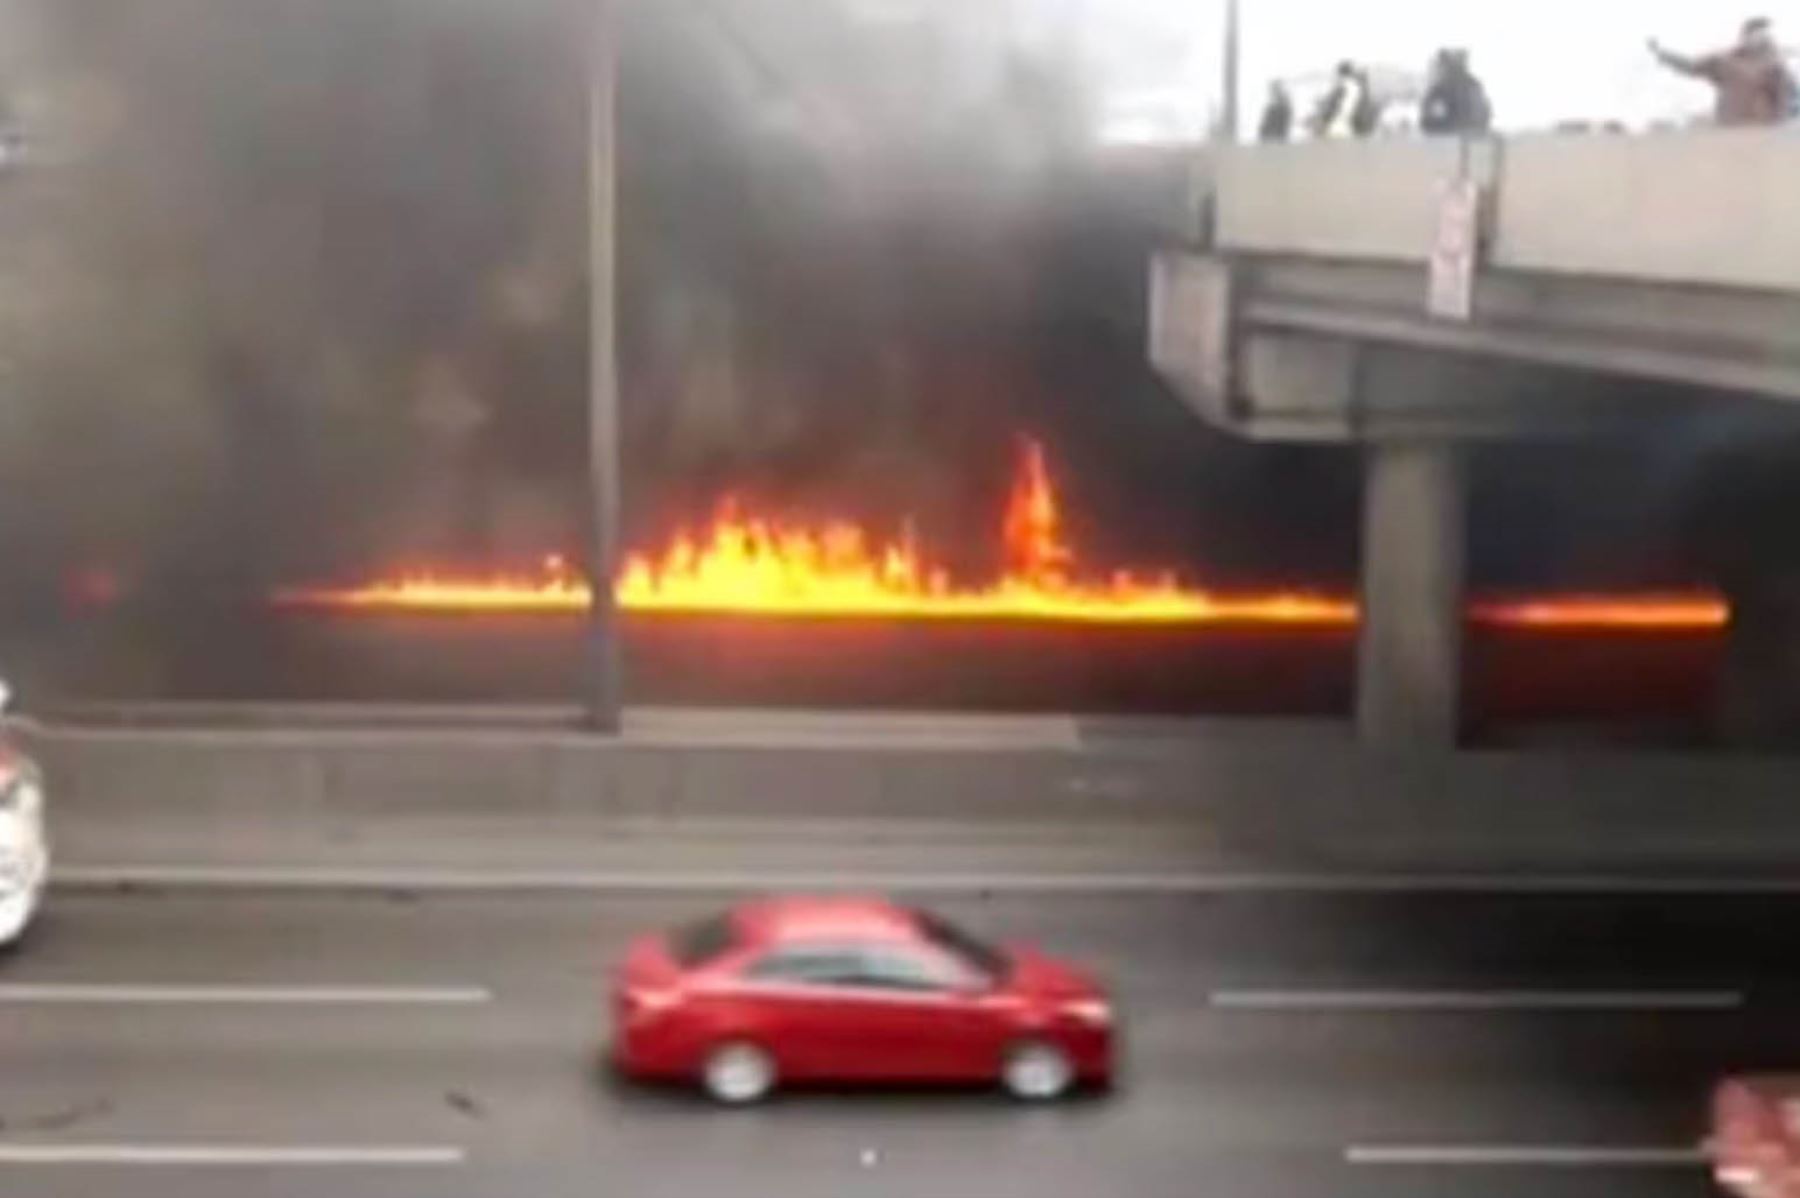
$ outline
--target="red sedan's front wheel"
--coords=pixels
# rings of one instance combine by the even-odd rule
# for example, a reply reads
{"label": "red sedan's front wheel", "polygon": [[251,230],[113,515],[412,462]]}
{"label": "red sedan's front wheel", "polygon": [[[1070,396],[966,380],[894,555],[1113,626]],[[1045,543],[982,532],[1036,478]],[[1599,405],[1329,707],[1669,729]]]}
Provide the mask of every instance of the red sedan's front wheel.
{"label": "red sedan's front wheel", "polygon": [[1016,1044],[1008,1053],[1002,1069],[1002,1085],[1012,1097],[1025,1101],[1048,1101],[1064,1096],[1074,1084],[1074,1068],[1067,1054],[1059,1047],[1046,1041],[1032,1040]]}

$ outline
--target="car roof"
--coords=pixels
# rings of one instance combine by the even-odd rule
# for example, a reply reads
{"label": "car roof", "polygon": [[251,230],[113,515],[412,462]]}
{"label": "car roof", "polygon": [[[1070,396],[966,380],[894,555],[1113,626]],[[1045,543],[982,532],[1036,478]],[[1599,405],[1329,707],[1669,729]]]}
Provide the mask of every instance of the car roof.
{"label": "car roof", "polygon": [[740,905],[733,916],[743,938],[765,946],[824,941],[857,941],[876,940],[906,942],[918,939],[918,925],[914,916],[903,907],[885,899],[858,897],[809,897],[795,896],[754,901]]}

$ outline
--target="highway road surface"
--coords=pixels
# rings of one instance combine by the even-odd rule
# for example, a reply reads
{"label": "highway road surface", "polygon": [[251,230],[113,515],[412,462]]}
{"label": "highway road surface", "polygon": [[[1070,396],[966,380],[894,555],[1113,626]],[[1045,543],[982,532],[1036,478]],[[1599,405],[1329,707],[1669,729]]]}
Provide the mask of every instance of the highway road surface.
{"label": "highway road surface", "polygon": [[32,941],[0,961],[0,1193],[10,1198],[287,1198],[418,1198],[766,1195],[829,1198],[870,1195],[1205,1198],[1700,1195],[1711,1191],[1698,1154],[1707,1088],[1722,1070],[1749,1065],[1800,1066],[1799,897],[1471,895],[1022,895],[944,899],[936,905],[990,935],[1027,939],[1090,962],[1114,984],[1126,1016],[1125,1074],[1116,1093],[1052,1108],[1022,1108],[985,1094],[796,1094],[751,1111],[721,1111],[682,1094],[622,1086],[599,1070],[603,968],[635,931],[695,916],[719,900],[703,894],[491,894],[132,891],[60,891]]}

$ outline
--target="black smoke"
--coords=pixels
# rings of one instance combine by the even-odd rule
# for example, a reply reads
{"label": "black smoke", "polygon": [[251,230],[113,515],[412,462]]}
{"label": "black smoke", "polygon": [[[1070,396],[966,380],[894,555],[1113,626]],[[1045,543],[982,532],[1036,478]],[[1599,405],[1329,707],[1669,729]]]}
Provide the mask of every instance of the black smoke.
{"label": "black smoke", "polygon": [[[500,5],[439,0],[13,0],[14,77],[46,162],[7,197],[34,250],[25,272],[35,303],[17,314],[15,485],[40,497],[9,532],[52,549],[58,569],[104,561],[154,592],[244,591],[411,558],[485,561],[580,545],[586,360],[584,87],[592,6],[569,0]],[[1270,493],[1221,521],[1215,499],[1268,468],[1257,455],[1228,451],[1189,461],[1207,438],[1162,395],[1142,362],[1142,261],[1152,233],[1138,214],[1181,184],[1177,158],[1132,163],[1094,146],[1092,98],[1076,66],[945,13],[895,22],[848,4],[781,6],[733,0],[622,6],[621,292],[629,515],[634,540],[652,539],[734,489],[799,512],[837,510],[892,523],[908,513],[964,553],[996,510],[1019,433],[1043,434],[1093,528],[1119,554],[1181,555],[1196,535],[1216,538],[1220,568],[1250,568],[1265,539],[1236,528],[1297,522],[1306,557],[1326,548],[1304,497],[1317,463],[1285,462]],[[1172,480],[1148,517],[1118,477]]]}
{"label": "black smoke", "polygon": [[[27,168],[0,179],[6,400],[0,411],[0,537],[15,606],[59,602],[70,581],[104,570],[134,595],[145,652],[213,635],[195,604],[241,605],[293,580],[350,577],[410,560],[504,565],[581,547],[586,471],[586,88],[595,6],[573,0],[3,0],[5,90],[31,141]],[[972,574],[992,568],[998,511],[1020,433],[1045,438],[1085,548],[1108,563],[1169,563],[1207,581],[1351,585],[1356,554],[1357,461],[1350,451],[1246,446],[1208,431],[1159,386],[1144,361],[1144,263],[1186,172],[1180,155],[1098,145],[1095,84],[1063,50],[1014,38],[988,5],[871,5],[850,0],[637,0],[621,7],[620,297],[627,542],[652,543],[732,490],[794,514],[849,514],[892,529],[911,516],[921,538]],[[1666,461],[1667,443],[1567,453],[1571,469],[1526,448],[1478,471],[1477,574],[1535,585],[1605,556],[1593,581],[1691,573],[1683,549],[1653,531],[1689,509],[1695,458]],[[1583,475],[1612,489],[1597,508],[1559,481]]]}

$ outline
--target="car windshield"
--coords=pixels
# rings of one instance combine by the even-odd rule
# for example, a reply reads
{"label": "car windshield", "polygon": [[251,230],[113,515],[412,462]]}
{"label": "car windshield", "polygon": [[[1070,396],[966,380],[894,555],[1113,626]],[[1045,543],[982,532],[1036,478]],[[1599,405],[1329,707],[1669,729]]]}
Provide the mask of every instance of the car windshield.
{"label": "car windshield", "polygon": [[729,913],[719,913],[674,929],[668,936],[669,953],[681,967],[691,969],[715,960],[736,943],[736,929]]}
{"label": "car windshield", "polygon": [[943,917],[929,911],[919,910],[914,913],[919,928],[928,941],[947,952],[989,981],[996,982],[1003,981],[1010,971],[1010,961],[1005,952],[972,935]]}

